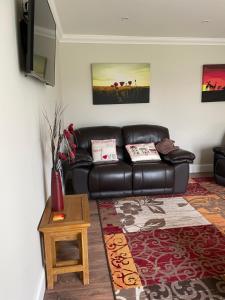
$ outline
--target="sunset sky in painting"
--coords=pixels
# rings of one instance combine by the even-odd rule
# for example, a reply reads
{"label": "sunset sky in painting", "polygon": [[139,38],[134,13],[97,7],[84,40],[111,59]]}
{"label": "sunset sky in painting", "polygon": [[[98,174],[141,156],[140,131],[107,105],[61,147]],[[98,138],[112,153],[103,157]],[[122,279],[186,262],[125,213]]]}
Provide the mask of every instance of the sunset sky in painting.
{"label": "sunset sky in painting", "polygon": [[204,65],[203,68],[202,90],[202,91],[206,91],[207,90],[206,87],[209,81],[212,86],[216,86],[214,90],[218,90],[223,88],[224,86],[225,88],[225,64],[219,64],[217,65]]}
{"label": "sunset sky in painting", "polygon": [[146,63],[129,63],[125,64],[121,63],[116,64],[112,63],[97,63],[92,65],[92,74],[93,86],[111,86],[114,82],[118,82],[122,81],[126,83],[129,81],[132,81],[132,85],[134,85],[136,79],[136,86],[150,86],[150,65]]}

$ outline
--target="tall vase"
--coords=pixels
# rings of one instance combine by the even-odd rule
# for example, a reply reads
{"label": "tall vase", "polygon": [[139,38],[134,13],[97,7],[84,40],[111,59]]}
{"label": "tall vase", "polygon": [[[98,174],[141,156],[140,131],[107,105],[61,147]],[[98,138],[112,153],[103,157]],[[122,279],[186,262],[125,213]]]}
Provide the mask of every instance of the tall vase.
{"label": "tall vase", "polygon": [[61,211],[64,209],[64,205],[62,189],[61,177],[60,172],[52,169],[51,180],[51,195],[52,211]]}

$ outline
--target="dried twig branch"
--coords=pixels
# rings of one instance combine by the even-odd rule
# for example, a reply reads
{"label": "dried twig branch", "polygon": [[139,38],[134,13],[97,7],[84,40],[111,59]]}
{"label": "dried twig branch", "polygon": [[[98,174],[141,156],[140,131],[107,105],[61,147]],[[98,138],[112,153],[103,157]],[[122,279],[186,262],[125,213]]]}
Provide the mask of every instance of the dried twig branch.
{"label": "dried twig branch", "polygon": [[63,137],[62,133],[61,132],[61,123],[62,125],[61,119],[62,113],[64,110],[59,103],[55,105],[54,116],[54,121],[52,126],[47,115],[46,111],[43,111],[43,115],[48,125],[50,132],[51,145],[52,161],[52,166],[54,170],[57,170],[58,166],[58,160],[59,162],[58,154]]}
{"label": "dried twig branch", "polygon": [[[62,107],[59,103],[55,105],[54,115],[54,119],[53,124],[51,124],[48,117],[46,112],[44,110],[43,115],[47,123],[50,130],[51,147],[52,159],[52,166],[53,170],[58,170],[59,166],[59,161],[62,160],[67,160],[70,162],[75,158],[76,152],[76,148],[73,149],[72,143],[73,144],[72,140],[68,140],[68,136],[65,135],[65,133],[62,133],[62,122],[61,118],[63,113],[66,107]],[[66,155],[64,153],[64,157],[63,158],[63,153],[60,152],[62,143],[64,140],[64,144]],[[75,132],[73,131],[74,132],[67,133],[73,135],[76,142],[77,144],[77,140]]]}

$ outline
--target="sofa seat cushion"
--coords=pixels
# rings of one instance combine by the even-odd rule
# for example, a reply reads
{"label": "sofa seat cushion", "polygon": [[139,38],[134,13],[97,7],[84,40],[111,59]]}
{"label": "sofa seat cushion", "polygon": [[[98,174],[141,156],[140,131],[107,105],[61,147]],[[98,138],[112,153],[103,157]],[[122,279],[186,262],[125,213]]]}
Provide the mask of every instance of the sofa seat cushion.
{"label": "sofa seat cushion", "polygon": [[133,190],[142,190],[170,188],[172,188],[174,184],[174,167],[164,162],[149,162],[141,163],[141,162],[133,165]]}
{"label": "sofa seat cushion", "polygon": [[89,188],[90,192],[111,191],[116,190],[114,191],[132,190],[132,167],[124,162],[120,161],[119,162],[113,163],[94,165],[90,172],[89,177]]}

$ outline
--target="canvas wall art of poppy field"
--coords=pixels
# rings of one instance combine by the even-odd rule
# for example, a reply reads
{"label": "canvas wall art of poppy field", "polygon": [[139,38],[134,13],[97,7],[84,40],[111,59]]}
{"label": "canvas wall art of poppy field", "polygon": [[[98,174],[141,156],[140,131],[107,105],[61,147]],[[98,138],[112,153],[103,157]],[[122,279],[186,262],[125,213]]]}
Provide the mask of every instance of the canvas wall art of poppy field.
{"label": "canvas wall art of poppy field", "polygon": [[92,66],[92,78],[93,100],[93,104],[97,105],[106,104],[115,104],[138,103],[148,103],[150,100],[150,64],[146,63],[93,63]]}

